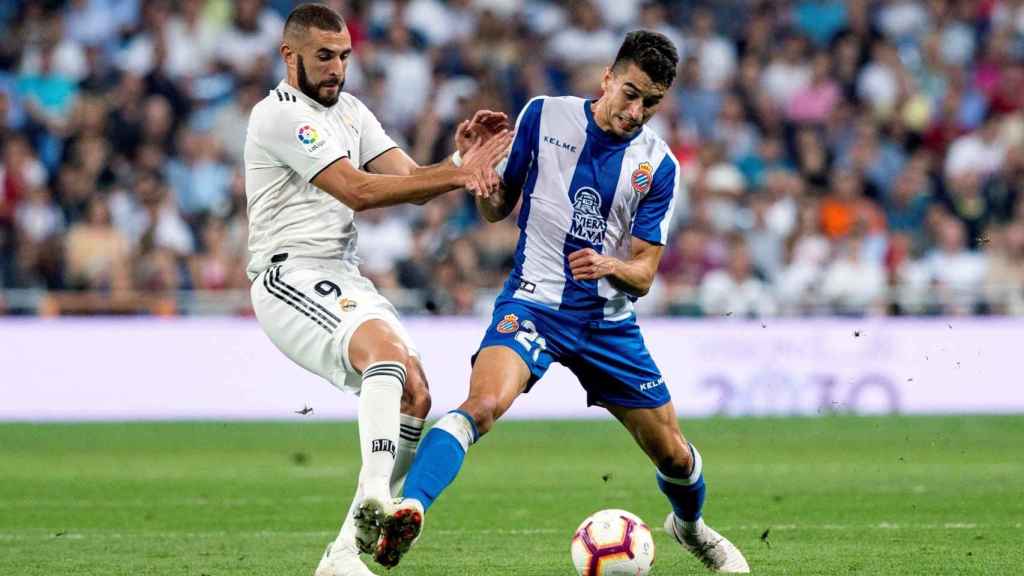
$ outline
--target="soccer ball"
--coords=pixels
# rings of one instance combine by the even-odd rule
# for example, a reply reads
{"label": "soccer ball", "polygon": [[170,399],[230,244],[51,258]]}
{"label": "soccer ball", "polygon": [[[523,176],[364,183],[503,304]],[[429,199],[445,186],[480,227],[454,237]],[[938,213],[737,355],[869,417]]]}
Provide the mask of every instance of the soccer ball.
{"label": "soccer ball", "polygon": [[571,555],[579,576],[645,576],[650,572],[655,556],[655,547],[650,529],[639,517],[627,511],[615,509],[600,510],[584,520],[575,532],[571,545]]}

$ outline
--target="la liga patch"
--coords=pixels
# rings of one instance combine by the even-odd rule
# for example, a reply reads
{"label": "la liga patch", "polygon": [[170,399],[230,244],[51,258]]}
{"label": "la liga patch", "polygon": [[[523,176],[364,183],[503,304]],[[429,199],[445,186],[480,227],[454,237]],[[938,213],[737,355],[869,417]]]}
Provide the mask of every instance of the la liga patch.
{"label": "la liga patch", "polygon": [[326,140],[322,132],[310,124],[302,124],[297,127],[296,132],[296,136],[299,142],[304,146],[307,151],[311,153],[323,147]]}

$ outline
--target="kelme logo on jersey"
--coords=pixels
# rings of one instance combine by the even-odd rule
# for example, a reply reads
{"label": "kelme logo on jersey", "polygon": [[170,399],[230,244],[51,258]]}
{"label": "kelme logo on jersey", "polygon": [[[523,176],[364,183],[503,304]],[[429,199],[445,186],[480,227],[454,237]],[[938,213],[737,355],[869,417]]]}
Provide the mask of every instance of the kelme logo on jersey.
{"label": "kelme logo on jersey", "polygon": [[647,161],[641,163],[637,169],[633,171],[631,178],[631,182],[634,192],[641,194],[646,194],[650,189],[653,179],[653,166]]}
{"label": "kelme logo on jersey", "polygon": [[573,197],[573,205],[574,209],[573,218],[570,229],[570,235],[578,239],[586,241],[596,246],[602,246],[607,224],[601,213],[601,197],[595,189],[588,187],[582,187],[576,191]]}
{"label": "kelme logo on jersey", "polygon": [[499,333],[505,334],[516,333],[519,329],[518,317],[514,314],[506,314],[503,319],[498,322],[496,329]]}
{"label": "kelme logo on jersey", "polygon": [[314,152],[323,146],[324,140],[313,126],[306,124],[297,128],[296,134],[300,143],[305,146],[308,152]]}

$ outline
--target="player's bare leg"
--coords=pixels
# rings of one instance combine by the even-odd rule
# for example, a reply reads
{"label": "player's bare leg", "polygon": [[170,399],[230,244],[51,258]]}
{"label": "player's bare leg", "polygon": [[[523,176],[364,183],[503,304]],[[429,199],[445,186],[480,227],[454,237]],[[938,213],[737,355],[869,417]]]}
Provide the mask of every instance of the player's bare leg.
{"label": "player's bare leg", "polygon": [[627,429],[656,466],[659,486],[674,507],[665,521],[665,530],[678,542],[712,571],[727,573],[748,573],[749,567],[741,552],[728,540],[706,525],[701,517],[704,494],[701,454],[682,436],[673,404],[669,402],[657,408],[627,408],[609,405],[605,406]]}
{"label": "player's bare leg", "polygon": [[503,346],[483,348],[477,358],[472,372],[468,399],[456,410],[451,412],[438,421],[427,436],[407,480],[404,499],[398,504],[393,514],[385,519],[380,542],[374,558],[381,564],[390,567],[397,565],[404,553],[408,551],[421,532],[424,514],[438,496],[457,476],[468,447],[491,429],[497,419],[509,409],[514,401],[525,389],[530,377],[529,369],[517,353]]}

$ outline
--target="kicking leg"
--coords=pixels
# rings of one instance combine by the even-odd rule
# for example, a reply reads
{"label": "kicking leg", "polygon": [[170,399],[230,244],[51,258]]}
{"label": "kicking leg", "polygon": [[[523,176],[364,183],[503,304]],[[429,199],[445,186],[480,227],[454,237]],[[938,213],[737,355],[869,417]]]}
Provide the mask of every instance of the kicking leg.
{"label": "kicking leg", "polygon": [[395,566],[418,536],[421,528],[423,515],[445,488],[451,484],[459,473],[468,447],[491,429],[498,418],[505,413],[529,382],[530,370],[518,354],[505,346],[493,346],[482,349],[474,364],[468,398],[459,408],[448,413],[435,424],[424,439],[407,478],[404,489],[404,499],[394,514],[386,519],[375,559],[384,566]]}
{"label": "kicking leg", "polygon": [[657,480],[659,487],[669,500],[673,510],[666,519],[665,530],[712,571],[732,573],[748,573],[749,567],[741,552],[730,542],[705,524],[702,518],[702,511],[705,495],[705,486],[702,471],[702,460],[700,454],[684,437],[679,428],[675,409],[670,401],[657,408],[626,408],[619,406],[606,405],[607,409],[621,421],[657,468]]}
{"label": "kicking leg", "polygon": [[[407,379],[401,402],[400,430],[397,453],[390,480],[390,492],[393,497],[401,495],[401,488],[414,458],[422,431],[424,419],[429,412],[431,403],[427,381],[420,361],[411,355],[406,363]],[[358,487],[338,537],[329,548],[324,561],[333,558],[333,563],[336,567],[333,572],[323,571],[323,575],[362,575],[370,573],[358,558],[360,548],[370,554],[375,549],[379,535],[379,527],[369,526],[359,535],[364,545],[356,546],[357,528],[355,518],[363,498],[362,490]],[[349,566],[343,569],[337,566]]]}
{"label": "kicking leg", "polygon": [[[404,404],[424,405],[425,382],[420,371],[411,377],[407,376],[412,361],[402,340],[384,320],[371,319],[361,324],[352,336],[347,353],[349,362],[362,376],[358,417],[362,463],[354,499],[337,538],[329,547],[316,572],[317,576],[364,576],[372,574],[358,557],[358,552],[373,553],[379,540],[381,519],[389,512],[392,501],[390,488],[391,480],[401,449],[401,427],[404,420],[411,417],[399,413]],[[417,402],[402,402],[407,398],[416,398]],[[429,411],[429,396],[425,402]]]}

